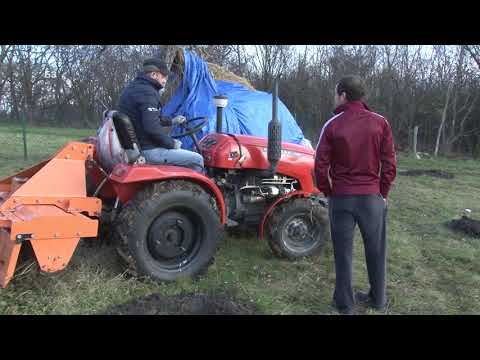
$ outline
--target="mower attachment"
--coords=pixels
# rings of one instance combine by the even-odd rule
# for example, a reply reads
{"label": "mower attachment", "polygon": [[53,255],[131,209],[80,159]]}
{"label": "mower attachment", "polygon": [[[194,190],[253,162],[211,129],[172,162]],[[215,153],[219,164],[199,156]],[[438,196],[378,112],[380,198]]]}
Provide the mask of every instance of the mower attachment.
{"label": "mower attachment", "polygon": [[85,161],[93,156],[94,145],[78,142],[71,142],[50,159],[40,163],[7,178],[0,180],[0,286],[5,288],[13,276],[22,244],[26,241],[30,241],[41,271],[54,272],[64,269],[70,260],[81,237],[97,237],[98,220],[89,217],[99,217],[102,205],[101,199],[86,196],[86,184]]}

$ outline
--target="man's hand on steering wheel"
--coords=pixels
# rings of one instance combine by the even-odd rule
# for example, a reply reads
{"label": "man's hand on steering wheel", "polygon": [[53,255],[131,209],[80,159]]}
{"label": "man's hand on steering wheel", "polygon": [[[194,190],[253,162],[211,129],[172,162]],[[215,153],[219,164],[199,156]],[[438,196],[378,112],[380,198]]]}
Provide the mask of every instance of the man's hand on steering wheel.
{"label": "man's hand on steering wheel", "polygon": [[[186,130],[181,133],[170,136],[175,139],[190,135],[194,143],[198,153],[200,153],[200,149],[199,146],[198,141],[195,135],[198,132],[208,124],[208,118],[206,117],[194,117],[196,118],[189,119],[179,124]],[[188,126],[191,123],[195,121],[198,121],[198,124],[193,127]],[[172,122],[173,124],[173,120],[172,118]]]}
{"label": "man's hand on steering wheel", "polygon": [[[189,119],[182,123],[181,126],[186,130],[181,133],[170,136],[173,138],[180,138],[188,135],[192,135],[198,132],[207,125],[208,121],[208,117],[194,117],[196,118]],[[189,124],[196,121],[198,121],[198,122],[195,126],[191,127],[190,128]]]}
{"label": "man's hand on steering wheel", "polygon": [[172,120],[172,125],[180,125],[185,123],[186,121],[186,117],[181,115],[176,115]]}

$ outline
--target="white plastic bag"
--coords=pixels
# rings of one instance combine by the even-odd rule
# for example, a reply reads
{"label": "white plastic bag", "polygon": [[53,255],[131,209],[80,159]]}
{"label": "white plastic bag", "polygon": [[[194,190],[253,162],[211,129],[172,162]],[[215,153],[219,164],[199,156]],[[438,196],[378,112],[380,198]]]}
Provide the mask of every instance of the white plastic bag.
{"label": "white plastic bag", "polygon": [[121,145],[116,131],[114,125],[112,117],[112,111],[104,113],[103,125],[97,130],[97,147],[98,155],[101,165],[107,172],[111,172],[113,170],[114,166],[120,163],[128,163],[127,154]]}
{"label": "white plastic bag", "polygon": [[314,149],[312,145],[311,141],[305,138],[303,139],[302,140],[301,145],[305,146],[306,147],[311,150],[315,150]]}

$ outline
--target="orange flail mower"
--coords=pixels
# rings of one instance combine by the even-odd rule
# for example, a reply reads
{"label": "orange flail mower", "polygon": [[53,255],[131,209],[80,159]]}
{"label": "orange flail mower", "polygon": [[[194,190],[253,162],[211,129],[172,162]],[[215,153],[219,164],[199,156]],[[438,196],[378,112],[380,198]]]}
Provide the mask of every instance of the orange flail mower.
{"label": "orange flail mower", "polygon": [[47,272],[54,272],[64,269],[68,263],[81,237],[97,237],[98,220],[89,218],[100,215],[102,204],[100,199],[86,196],[86,174],[85,161],[93,155],[93,145],[79,142],[71,142],[50,159],[0,181],[0,286],[5,287],[13,277],[19,253],[23,243],[28,240],[31,244],[41,270]]}

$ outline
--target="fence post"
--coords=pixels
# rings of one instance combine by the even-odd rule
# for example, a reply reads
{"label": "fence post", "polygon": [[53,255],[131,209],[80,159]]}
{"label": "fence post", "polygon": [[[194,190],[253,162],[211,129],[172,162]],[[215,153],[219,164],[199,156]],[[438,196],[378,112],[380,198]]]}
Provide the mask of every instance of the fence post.
{"label": "fence post", "polygon": [[26,130],[26,124],[25,117],[22,117],[22,132],[23,136],[24,152],[24,160],[26,161],[28,157],[27,154],[27,147]]}
{"label": "fence post", "polygon": [[418,158],[417,151],[417,142],[418,132],[419,126],[415,126],[414,128],[413,143],[413,149],[414,157],[417,158]]}

